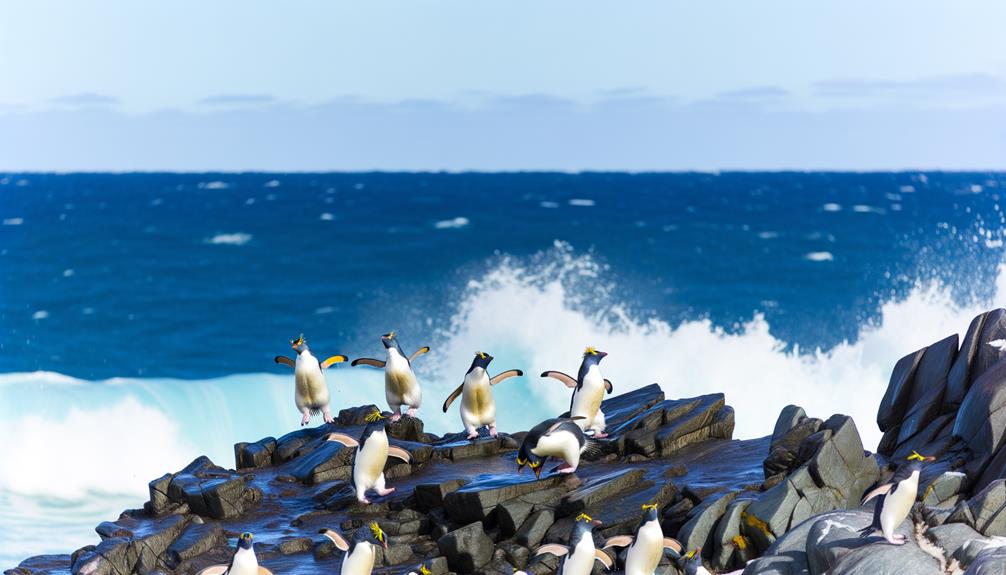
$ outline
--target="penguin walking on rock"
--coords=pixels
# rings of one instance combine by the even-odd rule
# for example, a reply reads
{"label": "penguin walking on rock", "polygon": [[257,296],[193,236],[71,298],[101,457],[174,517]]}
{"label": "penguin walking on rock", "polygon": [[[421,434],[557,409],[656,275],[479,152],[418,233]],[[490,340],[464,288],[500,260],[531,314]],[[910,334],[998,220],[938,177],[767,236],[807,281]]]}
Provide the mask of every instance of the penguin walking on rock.
{"label": "penguin walking on rock", "polygon": [[351,363],[352,366],[364,365],[384,369],[385,375],[386,399],[392,412],[391,421],[397,421],[402,417],[401,409],[402,405],[409,406],[406,415],[412,417],[421,405],[422,399],[422,392],[412,368],[412,362],[421,355],[429,352],[430,348],[425,346],[417,350],[410,356],[406,356],[397,339],[396,333],[393,331],[381,336],[381,340],[387,352],[387,360],[383,361],[371,358],[358,358]]}
{"label": "penguin walking on rock", "polygon": [[271,571],[259,565],[254,550],[252,533],[245,532],[239,537],[229,565],[214,565],[199,571],[197,575],[272,575]]}
{"label": "penguin walking on rock", "polygon": [[382,497],[395,491],[394,487],[386,488],[384,470],[389,455],[408,463],[411,459],[409,452],[399,447],[390,445],[386,430],[386,423],[384,417],[378,410],[367,416],[368,423],[359,440],[342,433],[330,433],[327,438],[330,441],[335,441],[347,447],[356,447],[352,469],[353,484],[357,500],[366,504],[370,503],[366,496],[367,491],[373,489]]}
{"label": "penguin walking on rock", "polygon": [[455,389],[445,401],[443,405],[443,412],[446,413],[452,402],[460,395],[461,397],[460,414],[468,439],[474,439],[478,437],[478,428],[488,426],[490,437],[497,437],[496,422],[496,406],[491,387],[509,378],[523,375],[523,371],[516,369],[508,370],[490,378],[487,371],[488,365],[494,358],[489,354],[482,352],[476,352],[475,357],[465,376],[462,384]]}
{"label": "penguin walking on rock", "polygon": [[872,499],[876,498],[873,520],[871,525],[860,531],[862,537],[868,537],[880,530],[888,543],[895,545],[905,544],[905,537],[894,532],[909,515],[917,497],[919,477],[924,464],[936,458],[923,456],[914,451],[898,469],[889,483],[879,486],[866,495],[863,500],[864,504]]}
{"label": "penguin walking on rock", "polygon": [[604,545],[604,550],[613,547],[628,547],[625,560],[625,575],[654,575],[657,567],[664,554],[664,549],[670,549],[676,556],[680,556],[682,548],[679,542],[671,538],[665,538],[659,522],[656,504],[649,504],[641,506],[645,513],[633,536],[622,535],[609,538]]}
{"label": "penguin walking on rock", "polygon": [[548,377],[556,379],[562,382],[568,387],[574,389],[570,405],[570,417],[582,417],[577,423],[583,431],[593,431],[594,437],[600,438],[608,437],[604,430],[606,425],[604,414],[600,408],[605,392],[609,394],[614,390],[611,382],[603,377],[599,368],[600,361],[608,354],[593,347],[587,347],[584,352],[582,361],[576,379],[562,372],[553,370],[542,372],[541,377]]}
{"label": "penguin walking on rock", "polygon": [[587,438],[577,423],[577,418],[555,418],[546,420],[532,428],[525,436],[516,457],[519,474],[527,464],[539,479],[544,465],[549,457],[560,458],[565,462],[555,470],[561,473],[572,473],[577,469],[581,454],[599,450],[596,442]]}
{"label": "penguin walking on rock", "polygon": [[562,557],[558,575],[589,575],[592,571],[595,560],[601,562],[607,569],[611,569],[613,563],[611,558],[601,550],[596,549],[593,538],[593,528],[602,522],[593,519],[584,513],[580,513],[576,518],[570,534],[568,546],[557,544],[547,544],[540,547],[536,550],[536,556],[547,553]]}
{"label": "penguin walking on rock", "polygon": [[387,549],[388,545],[386,535],[376,521],[372,521],[369,525],[357,529],[354,533],[351,542],[347,542],[339,533],[330,529],[324,529],[320,532],[333,542],[337,548],[345,552],[342,562],[340,575],[371,575],[376,557],[377,545]]}
{"label": "penguin walking on rock", "polygon": [[330,395],[323,371],[332,365],[346,361],[348,357],[341,355],[333,355],[322,361],[315,357],[311,352],[302,333],[297,339],[291,341],[291,346],[297,353],[296,361],[284,356],[275,356],[274,363],[287,365],[294,368],[295,382],[295,403],[298,409],[302,414],[301,426],[307,425],[313,415],[322,414],[325,423],[334,423],[330,407]]}

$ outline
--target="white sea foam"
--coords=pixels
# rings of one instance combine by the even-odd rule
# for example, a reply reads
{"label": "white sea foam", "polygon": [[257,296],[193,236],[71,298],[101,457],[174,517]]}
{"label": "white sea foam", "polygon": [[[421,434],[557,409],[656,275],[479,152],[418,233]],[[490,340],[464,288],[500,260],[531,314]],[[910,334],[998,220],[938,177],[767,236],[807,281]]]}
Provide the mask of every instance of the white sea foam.
{"label": "white sea foam", "polygon": [[833,261],[834,257],[831,252],[823,251],[818,252],[811,252],[804,255],[804,259],[811,261],[818,262],[826,262]]}
{"label": "white sea foam", "polygon": [[282,183],[278,180],[274,179],[269,181],[264,184],[264,187],[271,188],[279,187]]}
{"label": "white sea foam", "polygon": [[39,310],[32,314],[32,319],[37,320],[45,319],[49,317],[49,312],[45,310]]}
{"label": "white sea foam", "polygon": [[218,234],[206,240],[206,243],[220,245],[235,245],[239,246],[247,243],[253,239],[252,234],[242,233],[225,233],[223,234]]}
{"label": "white sea foam", "polygon": [[334,220],[334,215],[331,213],[327,212],[320,214],[320,220],[325,221],[330,221]]}
{"label": "white sea foam", "polygon": [[16,217],[14,218],[7,218],[2,221],[3,225],[9,226],[13,226],[22,225],[24,222],[23,218]]}
{"label": "white sea foam", "polygon": [[765,231],[757,233],[760,239],[774,239],[779,237],[779,233],[772,231]]}
{"label": "white sea foam", "polygon": [[453,229],[462,228],[468,226],[470,222],[469,222],[468,218],[459,216],[451,219],[438,221],[433,224],[436,229]]}
{"label": "white sea foam", "polygon": [[822,210],[829,212],[837,212],[842,210],[842,205],[835,203],[827,203],[822,206]]}
{"label": "white sea foam", "polygon": [[200,182],[198,185],[199,188],[203,189],[218,190],[223,189],[227,189],[231,186],[227,182],[219,181],[212,181],[210,182]]}
{"label": "white sea foam", "polygon": [[575,198],[568,201],[569,205],[573,206],[586,207],[590,207],[595,205],[595,201],[593,199]]}

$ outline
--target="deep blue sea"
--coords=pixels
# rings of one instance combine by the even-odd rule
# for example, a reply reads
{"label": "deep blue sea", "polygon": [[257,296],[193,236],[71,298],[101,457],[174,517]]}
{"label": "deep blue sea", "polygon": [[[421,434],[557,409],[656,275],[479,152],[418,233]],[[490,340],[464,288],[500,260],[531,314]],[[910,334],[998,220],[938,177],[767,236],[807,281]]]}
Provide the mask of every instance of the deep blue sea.
{"label": "deep blue sea", "polygon": [[[460,431],[458,414],[439,411],[443,399],[459,383],[476,349],[495,355],[492,371],[520,368],[532,376],[549,368],[573,373],[587,344],[609,352],[601,368],[619,392],[659,381],[669,396],[682,397],[722,390],[737,411],[737,437],[766,435],[783,405],[797,402],[818,418],[838,412],[853,414],[869,448],[880,438],[873,417],[895,359],[952,332],[962,332],[977,311],[1006,301],[1003,249],[1005,173],[833,173],[155,174],[0,174],[0,438],[0,569],[34,553],[68,552],[97,540],[92,526],[146,500],[146,482],[206,452],[221,465],[233,466],[232,443],[282,434],[297,427],[291,373],[271,360],[303,332],[316,353],[382,357],[379,335],[394,329],[408,351],[429,344],[432,352],[415,361],[426,399],[420,414],[431,432]],[[568,404],[567,389],[557,382],[526,376],[495,388],[501,430],[524,430]],[[335,408],[384,401],[379,371],[339,366],[327,372]]]}

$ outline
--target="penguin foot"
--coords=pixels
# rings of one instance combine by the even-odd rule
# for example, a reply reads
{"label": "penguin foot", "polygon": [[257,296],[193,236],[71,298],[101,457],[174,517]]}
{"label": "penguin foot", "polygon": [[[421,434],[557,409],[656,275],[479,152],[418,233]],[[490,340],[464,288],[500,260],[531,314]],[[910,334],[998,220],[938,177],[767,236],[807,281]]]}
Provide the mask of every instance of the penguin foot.
{"label": "penguin foot", "polygon": [[887,542],[893,545],[899,545],[897,546],[903,545],[906,543],[905,539],[902,535],[900,538],[897,538],[887,539]]}
{"label": "penguin foot", "polygon": [[575,472],[576,468],[571,466],[568,464],[564,464],[555,469],[556,472],[566,474]]}
{"label": "penguin foot", "polygon": [[389,487],[391,488],[388,488],[376,490],[377,492],[380,496],[384,496],[388,495],[396,490],[397,489],[393,487]]}
{"label": "penguin foot", "polygon": [[472,440],[476,439],[480,436],[479,435],[478,431],[472,431],[467,435],[467,439]]}
{"label": "penguin foot", "polygon": [[402,416],[400,409],[396,409],[389,418],[391,422],[396,422],[400,420]]}
{"label": "penguin foot", "polygon": [[490,437],[496,438],[498,435],[498,433],[495,425],[491,425],[489,428],[489,433]]}
{"label": "penguin foot", "polygon": [[610,435],[602,431],[595,430],[593,434],[593,438],[597,439],[602,438],[606,438]]}
{"label": "penguin foot", "polygon": [[325,412],[323,416],[324,418],[325,423],[331,424],[336,422],[332,416],[330,412]]}
{"label": "penguin foot", "polygon": [[305,414],[302,418],[300,425],[303,426],[307,425],[310,421],[310,416],[309,414]]}
{"label": "penguin foot", "polygon": [[361,498],[357,498],[360,503],[366,504],[370,504],[371,502],[370,500],[365,497]]}
{"label": "penguin foot", "polygon": [[406,415],[409,417],[415,417],[415,414],[417,410],[417,408],[413,407],[409,407],[411,408],[407,410]]}

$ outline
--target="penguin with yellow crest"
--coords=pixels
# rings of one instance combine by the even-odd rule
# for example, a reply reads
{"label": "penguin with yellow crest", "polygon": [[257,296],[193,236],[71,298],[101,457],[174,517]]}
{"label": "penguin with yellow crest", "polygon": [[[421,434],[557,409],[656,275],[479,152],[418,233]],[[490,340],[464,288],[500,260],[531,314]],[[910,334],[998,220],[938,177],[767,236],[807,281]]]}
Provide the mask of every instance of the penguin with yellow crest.
{"label": "penguin with yellow crest", "polygon": [[593,529],[602,523],[581,512],[576,518],[570,534],[568,545],[552,544],[543,545],[536,550],[536,555],[551,554],[562,557],[558,575],[589,575],[592,571],[595,560],[601,562],[607,570],[612,568],[612,559],[603,551],[596,549],[593,538]]}
{"label": "penguin with yellow crest", "polygon": [[271,571],[263,567],[259,566],[254,549],[252,533],[245,532],[239,538],[236,544],[234,552],[228,565],[214,565],[199,571],[197,575],[272,575]]}
{"label": "penguin with yellow crest", "polygon": [[592,431],[595,438],[603,438],[608,436],[604,431],[606,425],[604,414],[600,408],[605,392],[609,394],[614,390],[611,382],[603,377],[600,371],[599,364],[608,354],[591,346],[585,349],[576,379],[562,372],[553,370],[543,372],[540,376],[556,379],[564,383],[568,387],[574,389],[570,404],[570,418],[578,418],[577,424],[583,431]]}
{"label": "penguin with yellow crest", "polygon": [[625,575],[654,575],[656,569],[664,554],[664,549],[669,549],[679,556],[682,549],[680,543],[673,539],[665,537],[659,522],[656,504],[647,504],[642,506],[644,516],[635,531],[633,536],[622,535],[609,538],[605,543],[604,549],[615,547],[628,547],[625,559]]}
{"label": "penguin with yellow crest", "polygon": [[397,421],[402,417],[401,409],[403,405],[408,407],[406,415],[413,417],[420,406],[422,401],[422,392],[412,367],[412,363],[417,357],[430,351],[429,347],[425,346],[417,350],[410,356],[406,356],[397,339],[397,334],[393,331],[381,336],[381,340],[387,352],[387,361],[370,358],[359,358],[352,361],[351,366],[363,365],[383,369],[385,374],[385,388],[387,402],[392,412],[391,421]]}
{"label": "penguin with yellow crest", "polygon": [[907,457],[907,462],[899,466],[890,482],[875,488],[862,499],[864,504],[872,499],[877,498],[872,524],[860,531],[862,537],[869,537],[879,530],[887,542],[894,545],[901,545],[906,542],[903,535],[894,532],[908,516],[916,501],[920,473],[925,464],[936,458],[924,456],[914,451]]}
{"label": "penguin with yellow crest", "polygon": [[298,338],[290,341],[291,347],[297,354],[296,361],[284,356],[275,356],[274,363],[287,365],[294,368],[295,382],[295,403],[298,409],[302,414],[301,426],[307,425],[313,415],[322,414],[325,423],[334,423],[330,407],[330,395],[323,371],[332,365],[346,361],[348,357],[341,355],[333,355],[324,360],[320,360],[311,353],[303,333]]}
{"label": "penguin with yellow crest", "polygon": [[382,497],[395,491],[394,487],[386,488],[384,470],[389,455],[408,463],[411,459],[409,452],[399,447],[390,445],[387,434],[385,417],[377,410],[366,417],[368,424],[358,440],[343,433],[330,433],[327,438],[330,441],[335,441],[349,447],[356,447],[352,469],[352,478],[357,500],[363,503],[370,503],[366,496],[367,491],[373,489]]}
{"label": "penguin with yellow crest", "polygon": [[371,521],[368,525],[359,528],[355,531],[351,542],[347,541],[344,537],[334,530],[328,529],[321,530],[322,534],[334,543],[337,548],[345,552],[341,566],[340,575],[371,575],[375,563],[377,547],[380,546],[387,550],[388,544],[386,535],[376,521]]}
{"label": "penguin with yellow crest", "polygon": [[474,439],[478,437],[478,427],[487,426],[491,437],[497,437],[496,424],[496,406],[491,387],[511,377],[523,376],[523,371],[516,369],[508,370],[490,378],[487,371],[489,363],[495,358],[485,352],[476,352],[475,357],[461,385],[453,391],[443,404],[443,412],[447,412],[452,402],[460,395],[461,397],[460,414],[468,439]]}

